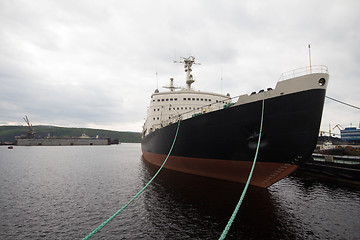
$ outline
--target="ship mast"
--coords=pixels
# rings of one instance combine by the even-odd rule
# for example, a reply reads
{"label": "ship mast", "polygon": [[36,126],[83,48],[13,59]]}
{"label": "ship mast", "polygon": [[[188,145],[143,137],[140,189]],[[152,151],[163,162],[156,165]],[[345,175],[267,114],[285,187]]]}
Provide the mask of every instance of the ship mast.
{"label": "ship mast", "polygon": [[183,60],[181,61],[173,61],[176,63],[184,63],[184,66],[186,74],[186,79],[187,89],[190,90],[191,90],[191,84],[195,82],[195,81],[192,74],[191,73],[192,69],[192,65],[195,64],[201,65],[199,64],[201,63],[195,63],[195,57],[191,56],[187,58],[182,57]]}

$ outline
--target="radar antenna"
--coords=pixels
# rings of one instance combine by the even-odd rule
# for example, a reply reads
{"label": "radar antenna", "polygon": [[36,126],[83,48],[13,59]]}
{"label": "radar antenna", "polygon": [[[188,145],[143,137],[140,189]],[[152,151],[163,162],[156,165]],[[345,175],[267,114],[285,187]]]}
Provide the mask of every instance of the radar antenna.
{"label": "radar antenna", "polygon": [[174,86],[174,82],[173,84],[174,79],[172,78],[170,78],[170,85],[168,86],[163,86],[163,88],[166,88],[171,90],[169,91],[174,91],[176,89],[181,89],[181,87]]}
{"label": "radar antenna", "polygon": [[186,79],[187,89],[190,90],[191,90],[191,84],[195,81],[192,74],[191,73],[192,69],[192,65],[194,64],[201,65],[200,63],[195,63],[195,57],[191,56],[187,58],[183,57],[181,58],[184,60],[178,61],[174,61],[174,63],[184,63],[184,66],[186,74]]}

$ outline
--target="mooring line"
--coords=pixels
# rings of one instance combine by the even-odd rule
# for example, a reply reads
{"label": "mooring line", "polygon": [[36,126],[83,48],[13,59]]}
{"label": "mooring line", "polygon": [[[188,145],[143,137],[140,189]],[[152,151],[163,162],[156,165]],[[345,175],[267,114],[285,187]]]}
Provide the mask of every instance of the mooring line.
{"label": "mooring line", "polygon": [[132,202],[141,194],[156,177],[162,169],[165,164],[167,161],[172,151],[176,141],[180,125],[180,120],[181,122],[180,118],[178,121],[178,125],[176,131],[176,132],[172,145],[166,158],[161,166],[156,173],[151,179],[135,196],[126,204],[108,219],[105,221],[94,230],[88,235],[84,238],[83,239],[83,240],[87,240],[101,229],[114,218],[121,212]]}
{"label": "mooring line", "polygon": [[329,99],[330,99],[339,103],[346,105],[350,107],[352,107],[356,109],[360,110],[360,107],[355,106],[344,102],[330,97],[328,96],[325,97]]}
{"label": "mooring line", "polygon": [[233,212],[233,213],[228,222],[219,239],[220,240],[226,239],[225,238],[234,220],[241,205],[246,193],[248,187],[252,177],[253,171],[255,166],[259,148],[260,144],[261,137],[263,124],[264,107],[264,103],[265,99],[263,94],[262,109],[261,120],[259,137],[255,155],[254,158],[251,170],[248,177],[246,184],[244,188],[241,196]]}

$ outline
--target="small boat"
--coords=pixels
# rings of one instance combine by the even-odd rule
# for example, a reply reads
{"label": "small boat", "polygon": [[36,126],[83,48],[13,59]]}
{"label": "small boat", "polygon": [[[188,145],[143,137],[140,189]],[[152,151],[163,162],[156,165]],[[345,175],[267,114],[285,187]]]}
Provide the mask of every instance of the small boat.
{"label": "small boat", "polygon": [[344,148],[342,146],[338,145],[338,146],[333,144],[331,141],[326,141],[321,145],[320,146],[320,151],[322,154],[335,155],[342,155],[344,152]]}

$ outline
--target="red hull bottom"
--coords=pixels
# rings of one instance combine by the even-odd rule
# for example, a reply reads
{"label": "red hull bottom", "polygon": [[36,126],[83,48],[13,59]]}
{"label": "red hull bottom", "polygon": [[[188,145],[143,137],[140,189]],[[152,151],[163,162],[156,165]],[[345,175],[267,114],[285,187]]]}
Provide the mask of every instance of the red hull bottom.
{"label": "red hull bottom", "polygon": [[[164,167],[168,169],[191,174],[208,177],[240,183],[246,183],[248,177],[252,166],[252,162],[234,161],[226,160],[204,159],[184,157],[170,156]],[[263,188],[266,188],[290,174],[296,170],[298,166],[289,164],[280,163],[258,162],[257,161],[250,184],[256,186]],[[145,160],[160,167],[167,156],[164,155],[142,151]]]}

